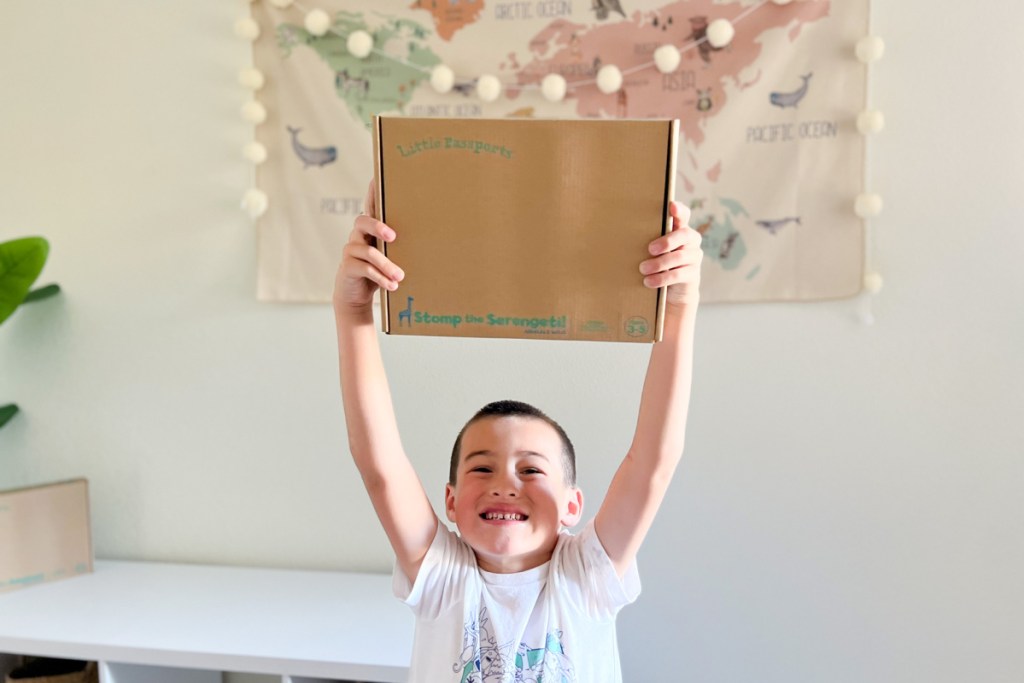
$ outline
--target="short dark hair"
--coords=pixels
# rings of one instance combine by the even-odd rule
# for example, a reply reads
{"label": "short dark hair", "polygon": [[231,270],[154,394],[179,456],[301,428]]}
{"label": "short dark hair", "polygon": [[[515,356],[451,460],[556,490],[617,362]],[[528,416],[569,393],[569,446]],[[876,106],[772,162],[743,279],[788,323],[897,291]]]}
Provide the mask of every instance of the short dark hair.
{"label": "short dark hair", "polygon": [[561,426],[539,409],[529,404],[513,400],[502,400],[489,403],[475,413],[460,430],[452,450],[450,465],[449,482],[453,487],[456,483],[462,439],[465,432],[471,425],[483,419],[506,417],[527,417],[542,420],[553,428],[559,436],[562,442],[562,462],[565,482],[570,486],[575,487],[576,482],[575,452],[571,441]]}

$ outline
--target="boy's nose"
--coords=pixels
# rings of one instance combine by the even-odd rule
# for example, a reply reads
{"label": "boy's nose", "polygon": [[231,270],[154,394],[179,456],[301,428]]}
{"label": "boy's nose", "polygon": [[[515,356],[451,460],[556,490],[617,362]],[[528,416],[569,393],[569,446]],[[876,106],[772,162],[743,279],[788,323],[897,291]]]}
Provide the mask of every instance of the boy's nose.
{"label": "boy's nose", "polygon": [[504,496],[515,497],[518,493],[518,482],[515,477],[508,476],[498,477],[494,480],[492,492],[492,496]]}

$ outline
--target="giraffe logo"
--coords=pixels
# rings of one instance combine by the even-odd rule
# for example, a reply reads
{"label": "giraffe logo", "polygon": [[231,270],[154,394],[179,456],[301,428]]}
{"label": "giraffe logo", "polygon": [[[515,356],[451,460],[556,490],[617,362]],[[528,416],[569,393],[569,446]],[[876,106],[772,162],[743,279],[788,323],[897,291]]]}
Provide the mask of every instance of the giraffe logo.
{"label": "giraffe logo", "polygon": [[398,320],[399,327],[401,327],[404,319],[408,326],[411,326],[412,310],[412,304],[415,299],[411,296],[407,296],[407,307],[403,310],[399,311]]}

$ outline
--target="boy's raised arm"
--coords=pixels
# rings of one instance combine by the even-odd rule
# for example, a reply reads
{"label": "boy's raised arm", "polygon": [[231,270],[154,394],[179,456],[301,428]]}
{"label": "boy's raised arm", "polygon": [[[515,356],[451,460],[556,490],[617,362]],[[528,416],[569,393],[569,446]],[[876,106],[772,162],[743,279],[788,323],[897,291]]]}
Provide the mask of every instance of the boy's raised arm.
{"label": "boy's raised arm", "polygon": [[619,574],[623,576],[635,557],[661,503],[683,451],[691,382],[695,318],[699,302],[699,281],[702,256],[699,233],[688,227],[689,210],[681,204],[672,202],[673,230],[652,242],[649,249],[653,257],[640,265],[646,287],[668,286],[663,339],[653,346],[642,393],[636,430],[630,449],[615,475],[595,520],[597,535]]}
{"label": "boy's raised arm", "polygon": [[368,215],[357,217],[337,273],[333,300],[338,339],[341,385],[350,450],[372,502],[396,555],[397,562],[411,582],[415,581],[419,568],[436,532],[438,520],[420,481],[402,446],[380,350],[373,315],[373,298],[379,286],[395,289],[405,274],[372,245],[375,239],[394,241],[395,231],[374,218],[372,185],[365,204]]}

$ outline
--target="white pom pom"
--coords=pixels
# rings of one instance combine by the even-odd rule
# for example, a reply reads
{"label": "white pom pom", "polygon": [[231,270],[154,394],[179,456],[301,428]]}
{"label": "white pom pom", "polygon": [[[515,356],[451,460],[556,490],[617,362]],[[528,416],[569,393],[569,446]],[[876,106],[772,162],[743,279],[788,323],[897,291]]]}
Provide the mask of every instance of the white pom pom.
{"label": "white pom pom", "polygon": [[876,272],[871,272],[864,275],[863,286],[865,290],[872,294],[876,294],[880,292],[883,286],[884,282],[882,275]]}
{"label": "white pom pom", "polygon": [[264,106],[258,102],[254,101],[249,101],[243,105],[241,112],[243,119],[248,122],[255,124],[259,124],[265,121],[267,116],[267,112]]}
{"label": "white pom pom", "polygon": [[883,200],[878,194],[870,193],[863,193],[857,196],[854,207],[855,214],[862,218],[869,218],[874,217],[880,214],[883,208]]}
{"label": "white pom pom", "polygon": [[602,67],[597,74],[597,84],[599,89],[606,94],[611,94],[616,92],[621,88],[623,80],[622,74],[617,66],[609,64]]}
{"label": "white pom pom", "polygon": [[362,60],[371,54],[374,45],[372,36],[367,32],[362,30],[358,30],[351,33],[348,37],[346,44],[349,53]]}
{"label": "white pom pom", "polygon": [[654,51],[654,58],[657,69],[662,73],[671,73],[675,71],[681,60],[681,56],[679,50],[673,45],[666,44],[661,46]]}
{"label": "white pom pom", "polygon": [[735,30],[732,24],[728,19],[720,18],[711,22],[707,27],[706,34],[708,42],[715,48],[722,48],[728,45],[732,41],[735,34]]}
{"label": "white pom pom", "polygon": [[868,110],[861,113],[857,119],[857,127],[860,132],[865,135],[879,132],[884,129],[885,122],[883,112],[876,110]]}
{"label": "white pom pom", "polygon": [[326,34],[330,28],[331,22],[329,15],[324,11],[320,9],[314,9],[306,14],[304,21],[304,25],[308,32],[315,36],[322,36]]}
{"label": "white pom pom", "polygon": [[784,5],[788,4],[793,1],[791,0],[771,0],[777,5]]}
{"label": "white pom pom", "polygon": [[567,89],[567,84],[566,79],[559,74],[551,73],[544,77],[541,83],[541,90],[544,98],[551,102],[559,102],[564,99]]}
{"label": "white pom pom", "polygon": [[286,9],[292,5],[294,0],[269,0],[271,5],[281,9]]}
{"label": "white pom pom", "polygon": [[267,160],[267,152],[266,148],[263,144],[254,141],[245,145],[243,149],[243,155],[246,160],[255,165],[258,165]]}
{"label": "white pom pom", "polygon": [[432,87],[437,93],[444,94],[450,92],[454,84],[454,73],[451,68],[443,64],[433,67],[430,77],[430,83]]}
{"label": "white pom pom", "polygon": [[253,188],[246,192],[241,203],[241,208],[245,210],[250,217],[254,219],[263,215],[266,211],[268,207],[268,199],[266,194],[260,190]]}
{"label": "white pom pom", "polygon": [[260,34],[260,28],[258,23],[251,17],[244,17],[235,22],[234,31],[237,36],[244,39],[252,41],[256,40]]}
{"label": "white pom pom", "polygon": [[261,89],[265,83],[265,78],[260,70],[253,68],[248,68],[240,71],[238,80],[241,86],[254,91]]}
{"label": "white pom pom", "polygon": [[855,51],[858,60],[864,64],[868,64],[880,60],[884,54],[885,46],[883,39],[877,36],[866,36],[857,42]]}
{"label": "white pom pom", "polygon": [[494,102],[500,97],[503,88],[499,79],[492,75],[483,75],[478,80],[476,89],[477,95],[483,102]]}

